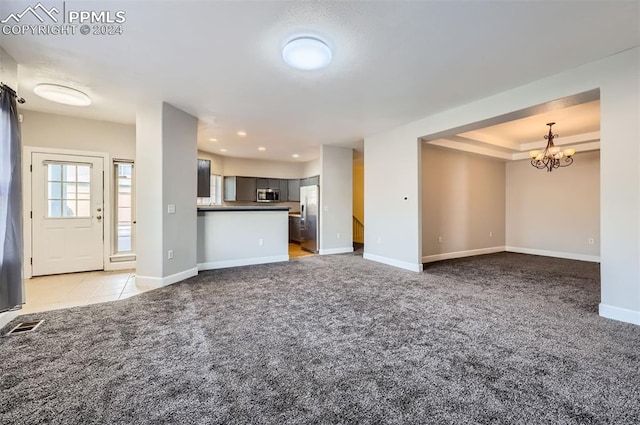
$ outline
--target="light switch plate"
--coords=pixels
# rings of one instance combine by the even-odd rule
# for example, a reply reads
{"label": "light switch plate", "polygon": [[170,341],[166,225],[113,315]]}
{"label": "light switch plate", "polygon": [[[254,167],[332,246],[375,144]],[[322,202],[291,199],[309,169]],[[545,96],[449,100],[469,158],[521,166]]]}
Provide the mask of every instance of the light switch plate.
{"label": "light switch plate", "polygon": [[174,204],[169,204],[168,207],[168,214],[175,214],[176,210],[176,208]]}

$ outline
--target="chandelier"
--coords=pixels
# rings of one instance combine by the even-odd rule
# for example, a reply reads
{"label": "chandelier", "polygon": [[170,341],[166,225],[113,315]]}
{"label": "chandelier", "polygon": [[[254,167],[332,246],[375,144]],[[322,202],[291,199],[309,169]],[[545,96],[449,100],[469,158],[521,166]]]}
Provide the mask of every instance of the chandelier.
{"label": "chandelier", "polygon": [[556,123],[546,123],[549,127],[549,133],[543,137],[548,141],[546,147],[543,151],[537,150],[533,150],[529,152],[531,159],[531,165],[538,169],[545,169],[549,172],[556,168],[570,166],[573,162],[573,156],[575,153],[575,148],[569,148],[562,150],[554,145],[553,141],[558,135],[552,133],[552,126]]}

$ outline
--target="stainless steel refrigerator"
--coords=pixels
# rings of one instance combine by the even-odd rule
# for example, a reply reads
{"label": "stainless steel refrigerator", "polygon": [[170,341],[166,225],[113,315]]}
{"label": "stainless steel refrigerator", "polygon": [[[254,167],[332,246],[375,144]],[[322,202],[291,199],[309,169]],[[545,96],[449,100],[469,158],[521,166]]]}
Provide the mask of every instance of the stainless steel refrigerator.
{"label": "stainless steel refrigerator", "polygon": [[300,212],[301,248],[314,253],[318,253],[319,227],[319,186],[314,185],[312,186],[305,186],[300,188]]}

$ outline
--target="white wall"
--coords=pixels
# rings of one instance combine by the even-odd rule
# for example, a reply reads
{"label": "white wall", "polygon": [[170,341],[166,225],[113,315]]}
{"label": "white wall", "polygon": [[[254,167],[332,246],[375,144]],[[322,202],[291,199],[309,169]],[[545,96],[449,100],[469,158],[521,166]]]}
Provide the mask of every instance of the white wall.
{"label": "white wall", "polygon": [[135,195],[137,222],[136,226],[137,276],[143,276],[161,278],[162,276],[164,254],[162,242],[163,217],[164,207],[162,200],[162,174],[163,170],[162,133],[162,103],[156,103],[147,105],[138,105],[136,116],[136,191]]}
{"label": "white wall", "polygon": [[423,262],[427,262],[476,254],[504,251],[505,242],[505,162],[476,155],[439,148],[424,144],[422,151],[422,248]]}
{"label": "white wall", "polygon": [[[533,168],[528,160],[507,163],[507,183],[506,200],[507,204],[506,235],[506,245],[510,251],[537,253],[598,262],[600,258],[600,152],[596,151],[575,154],[575,163],[568,168],[547,172]],[[589,238],[593,238],[593,244],[589,245]]]}
{"label": "white wall", "polygon": [[[164,217],[162,229],[164,251],[174,250],[174,259],[169,259],[163,254],[163,277],[170,276],[190,270],[197,266],[196,242],[197,238],[197,210],[195,201],[197,197],[197,119],[189,114],[166,103],[163,103],[162,116],[162,139],[163,145],[162,160],[163,166],[162,179],[162,195],[164,210]],[[168,214],[166,208],[169,203],[176,206],[175,214]]]}
{"label": "white wall", "polygon": [[18,73],[17,64],[14,58],[11,56],[0,46],[0,81],[7,85],[13,89],[18,91]]}
{"label": "white wall", "polygon": [[331,254],[353,251],[352,231],[353,169],[353,153],[351,148],[322,145],[321,150],[320,196],[320,233],[319,250],[320,254]]}
{"label": "white wall", "polygon": [[198,241],[197,245],[198,265],[199,270],[203,270],[282,261],[288,261],[288,229],[289,219],[286,211],[199,211],[197,219],[198,230],[197,235]]}
{"label": "white wall", "polygon": [[388,262],[416,270],[420,268],[420,191],[418,138],[541,104],[557,99],[599,88],[601,101],[601,276],[602,298],[600,313],[604,316],[640,324],[640,219],[640,152],[639,148],[640,130],[638,117],[640,113],[640,49],[634,48],[618,54],[458,107],[431,116],[365,139],[365,257]]}
{"label": "white wall", "polygon": [[[196,216],[197,156],[196,138],[197,122],[196,118],[168,104],[159,102],[138,107],[136,122],[137,136],[136,140],[137,180],[136,200],[137,214],[136,238],[137,242],[137,284],[154,287],[170,284],[197,274],[196,256],[197,230]],[[175,214],[168,214],[168,207],[175,204]],[[173,250],[174,258],[168,259],[168,250]]]}
{"label": "white wall", "polygon": [[394,129],[388,132],[365,138],[364,152],[365,214],[365,233],[364,258],[415,271],[422,271],[421,238],[420,148],[417,139],[418,129],[407,126]]}

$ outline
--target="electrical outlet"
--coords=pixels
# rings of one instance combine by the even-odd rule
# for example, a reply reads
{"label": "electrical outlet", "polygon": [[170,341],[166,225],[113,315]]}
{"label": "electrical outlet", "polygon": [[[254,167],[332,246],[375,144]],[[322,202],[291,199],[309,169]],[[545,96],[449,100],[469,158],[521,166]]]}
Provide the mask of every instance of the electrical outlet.
{"label": "electrical outlet", "polygon": [[438,242],[441,243],[442,243],[443,239],[442,236],[439,236],[438,238]]}
{"label": "electrical outlet", "polygon": [[261,237],[259,240],[258,238],[258,242],[259,246],[263,246],[264,245],[264,241]]}
{"label": "electrical outlet", "polygon": [[493,237],[493,233],[491,230],[489,233],[489,237]]}
{"label": "electrical outlet", "polygon": [[590,245],[594,245],[594,238],[588,238],[588,244]]}
{"label": "electrical outlet", "polygon": [[378,237],[378,244],[381,244],[381,237]]}
{"label": "electrical outlet", "polygon": [[337,235],[337,239],[340,239],[341,235],[338,231]]}
{"label": "electrical outlet", "polygon": [[167,210],[169,215],[170,214],[175,214],[176,210],[176,206],[173,204],[169,204]]}
{"label": "electrical outlet", "polygon": [[173,259],[174,257],[174,251],[172,250],[168,250],[168,259]]}

